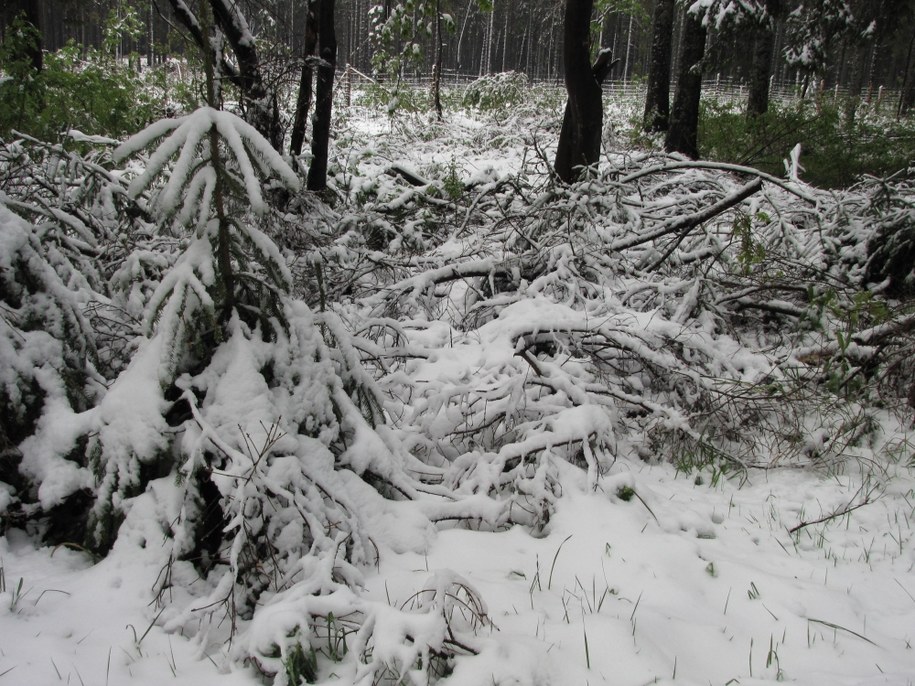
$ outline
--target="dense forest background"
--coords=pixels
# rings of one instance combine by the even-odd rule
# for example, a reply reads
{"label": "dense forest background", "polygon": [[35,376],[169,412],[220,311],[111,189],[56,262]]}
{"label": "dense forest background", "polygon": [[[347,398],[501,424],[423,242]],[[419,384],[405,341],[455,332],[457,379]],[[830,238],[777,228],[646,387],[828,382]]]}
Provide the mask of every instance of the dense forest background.
{"label": "dense forest background", "polygon": [[[451,18],[444,38],[443,65],[445,72],[464,77],[518,70],[537,80],[562,79],[562,2],[551,0],[512,2],[504,0],[440,0],[441,12]],[[111,17],[132,24],[116,47],[120,54],[139,53],[151,64],[188,51],[188,45],[167,1],[117,0],[15,0],[0,7],[0,26],[5,32],[13,16],[26,9],[39,17],[46,50],[56,51],[72,39],[83,46],[100,47],[104,40],[104,27]],[[827,16],[822,21],[826,34],[833,33],[837,39],[824,46],[827,60],[818,76],[826,88],[838,87],[858,92],[883,88],[900,89],[912,81],[915,22],[912,3],[907,0],[856,0],[852,5],[863,36],[840,32]],[[597,2],[594,23],[599,45],[611,49],[617,61],[609,80],[640,81],[647,77],[651,56],[653,0],[604,0]],[[305,39],[306,3],[296,0],[264,0],[243,4],[252,31],[261,42],[272,46],[278,58],[301,55]],[[374,12],[389,13],[396,2],[371,0],[339,0],[336,4],[336,29],[339,47],[338,66],[350,65],[367,75],[372,72],[374,50],[372,36]],[[704,71],[714,77],[745,82],[752,67],[754,27],[745,23],[714,25],[708,38],[713,69]],[[777,84],[800,83],[807,75],[802,67],[782,58],[789,40],[789,19],[796,9],[812,13],[814,5],[829,8],[840,3],[783,1],[774,16],[776,44],[773,77]],[[676,3],[673,39],[673,74],[676,70],[684,18],[688,3]],[[433,51],[427,49],[424,62],[413,66],[414,74],[429,74]],[[755,3],[733,2],[718,5],[748,6]]]}

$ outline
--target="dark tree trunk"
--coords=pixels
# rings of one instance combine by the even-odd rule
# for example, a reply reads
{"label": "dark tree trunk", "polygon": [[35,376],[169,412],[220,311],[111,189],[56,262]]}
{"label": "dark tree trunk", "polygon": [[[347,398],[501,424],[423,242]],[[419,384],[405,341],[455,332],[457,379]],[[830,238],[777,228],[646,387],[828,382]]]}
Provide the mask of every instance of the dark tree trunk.
{"label": "dark tree trunk", "polygon": [[283,134],[276,93],[265,84],[256,47],[248,34],[242,28],[237,6],[227,0],[209,0],[216,21],[224,33],[237,59],[242,100],[247,112],[247,119],[270,143],[275,150],[282,151]]}
{"label": "dark tree trunk", "polygon": [[[223,56],[219,63],[220,72],[241,91],[241,97],[246,113],[246,120],[264,136],[277,151],[281,150],[283,136],[276,93],[265,85],[255,44],[242,28],[237,6],[227,0],[210,0],[209,4],[216,23],[227,39],[236,57],[238,68],[234,66]],[[213,47],[196,16],[191,12],[187,4],[179,0],[169,0],[174,13],[189,32],[200,49],[212,53]]]}
{"label": "dark tree trunk", "polygon": [[36,28],[36,40],[27,46],[28,56],[34,71],[39,72],[43,69],[43,43],[41,19],[41,13],[40,0],[28,0],[24,3],[25,19]]}
{"label": "dark tree trunk", "polygon": [[776,37],[775,22],[780,10],[780,0],[766,0],[766,15],[759,25],[755,40],[752,68],[750,73],[747,115],[752,118],[765,114],[768,110],[773,61]]}
{"label": "dark tree trunk", "polygon": [[683,28],[682,45],[676,91],[665,148],[669,152],[679,152],[693,159],[698,158],[698,124],[702,77],[702,63],[705,51],[706,29],[702,22],[702,18],[691,12],[686,12]]}
{"label": "dark tree trunk", "polygon": [[312,3],[308,1],[306,9],[305,32],[300,80],[293,123],[290,138],[290,152],[294,157],[301,154],[307,127],[307,120],[312,98],[314,74],[311,62],[314,58],[317,45],[317,37],[314,13]]}
{"label": "dark tree trunk", "polygon": [[674,0],[657,0],[653,17],[653,35],[644,114],[644,130],[650,132],[668,131],[670,111],[670,85],[672,46],[674,19]]}
{"label": "dark tree trunk", "polygon": [[[197,18],[185,3],[180,0],[169,0],[170,4],[175,15],[180,22],[190,34],[200,50],[213,54],[213,48],[208,38],[205,34]],[[224,55],[220,58],[219,67],[220,73],[234,85],[240,88],[242,84],[238,71]]]}
{"label": "dark tree trunk", "polygon": [[43,54],[42,49],[43,33],[41,4],[40,0],[15,0],[10,6],[6,17],[10,21],[17,17],[21,17],[24,21],[35,29],[34,40],[20,43],[21,49],[14,57],[14,59],[28,62],[36,73],[43,69]]}
{"label": "dark tree trunk", "polygon": [[440,0],[435,0],[434,13],[435,11],[435,24],[434,37],[435,45],[432,87],[433,106],[438,119],[442,121],[443,115],[440,92],[441,92],[441,76],[443,56],[443,47],[440,6]]}
{"label": "dark tree trunk", "polygon": [[[565,81],[568,96],[555,162],[555,172],[558,178],[567,183],[575,181],[584,169],[596,164],[599,158],[603,116],[601,84],[590,64],[590,23],[594,0],[566,0],[564,19],[564,41],[563,50]],[[609,63],[609,53],[601,53],[605,60]]]}
{"label": "dark tree trunk", "polygon": [[315,109],[312,137],[312,163],[308,173],[307,188],[312,191],[324,191],[327,186],[327,171],[332,109],[333,87],[336,64],[337,47],[334,23],[335,0],[316,0],[316,11],[318,54],[320,61],[317,71]]}
{"label": "dark tree trunk", "polygon": [[913,73],[913,65],[915,65],[913,58],[915,54],[915,34],[913,34],[909,44],[901,91],[897,111],[897,117],[901,117],[906,114],[915,106],[915,73]]}

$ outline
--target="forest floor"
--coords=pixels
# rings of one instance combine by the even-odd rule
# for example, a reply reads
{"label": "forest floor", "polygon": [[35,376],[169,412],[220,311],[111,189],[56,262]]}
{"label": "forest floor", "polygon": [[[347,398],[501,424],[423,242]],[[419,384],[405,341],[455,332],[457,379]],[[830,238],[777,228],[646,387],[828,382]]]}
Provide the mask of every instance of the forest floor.
{"label": "forest floor", "polygon": [[[546,535],[536,538],[521,526],[497,533],[452,528],[429,537],[425,551],[398,552],[383,548],[379,568],[367,574],[367,595],[397,607],[409,605],[414,590],[441,569],[460,575],[482,594],[491,624],[481,634],[485,648],[479,656],[460,658],[447,684],[473,686],[484,684],[757,684],[785,682],[816,686],[887,684],[900,686],[915,683],[915,535],[915,475],[875,455],[828,474],[810,470],[776,469],[726,477],[710,472],[683,474],[670,465],[617,464],[595,492],[588,492],[583,473],[569,466],[562,476],[563,493]],[[226,665],[224,646],[164,633],[154,622],[149,593],[164,562],[161,551],[124,546],[95,566],[76,550],[37,548],[25,536],[12,532],[0,540],[5,591],[0,597],[0,684],[244,685],[261,683],[256,671]],[[387,539],[399,546],[429,533],[410,529],[419,518],[405,514]],[[327,665],[319,684],[352,684],[351,669]],[[638,495],[627,502],[615,495],[625,483]]]}
{"label": "forest floor", "polygon": [[[402,610],[417,601],[417,589],[433,588],[443,576],[468,582],[485,602],[485,618],[475,610],[453,620],[478,624],[479,654],[459,657],[441,683],[448,686],[531,684],[559,686],[677,684],[695,686],[786,682],[810,686],[915,685],[915,471],[910,467],[915,436],[887,414],[874,440],[820,466],[725,469],[720,466],[616,460],[595,479],[562,459],[555,462],[560,497],[545,529],[537,536],[521,525],[494,532],[461,525],[432,528],[418,504],[400,501],[367,526],[380,551],[377,568],[365,570],[364,597]],[[243,686],[265,683],[254,668],[229,661],[227,646],[204,631],[191,638],[162,630],[151,597],[168,554],[142,525],[147,498],[140,495],[111,555],[97,563],[79,549],[36,547],[33,539],[14,529],[0,539],[0,685],[144,686],[153,684]],[[487,120],[453,113],[444,125],[419,118],[408,125],[414,139],[405,147],[402,125],[361,115],[355,107],[337,126],[337,184],[357,195],[361,183],[376,190],[390,165],[469,186],[511,176],[541,148],[548,155],[557,131],[546,124],[541,132],[524,127],[495,127]],[[321,660],[318,683],[348,685],[357,681],[354,661]],[[454,350],[422,368],[427,376],[469,364]],[[345,653],[346,632],[328,635],[325,657]],[[376,650],[396,650],[382,645],[385,636],[375,633]],[[464,355],[483,354],[483,341]],[[612,112],[619,122],[633,113]]]}

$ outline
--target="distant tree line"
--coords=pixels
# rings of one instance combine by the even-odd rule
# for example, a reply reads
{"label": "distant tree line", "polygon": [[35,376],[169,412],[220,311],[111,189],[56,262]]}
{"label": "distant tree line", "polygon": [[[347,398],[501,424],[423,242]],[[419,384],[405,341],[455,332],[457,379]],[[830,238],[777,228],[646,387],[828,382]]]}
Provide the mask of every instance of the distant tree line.
{"label": "distant tree line", "polygon": [[[881,86],[901,89],[914,79],[915,3],[911,0],[624,0],[596,0],[591,21],[594,45],[610,49],[616,59],[609,80],[647,80],[652,59],[653,19],[658,6],[672,6],[673,74],[677,73],[688,8],[695,5],[708,12],[707,62],[717,75],[749,82],[753,75],[755,34],[771,31],[771,75],[776,82],[794,81],[811,75],[801,65],[786,58],[792,48],[792,32],[806,21],[808,31],[821,34],[822,42],[813,48],[823,60],[822,70],[815,75],[829,87],[837,86],[857,92]],[[434,4],[449,20],[442,34],[442,70],[471,76],[506,71],[520,71],[537,80],[561,80],[563,72],[562,28],[564,5],[563,0],[439,0]],[[123,36],[122,52],[135,52],[153,62],[188,49],[168,0],[12,0],[0,6],[0,31],[5,32],[15,14],[24,11],[39,21],[46,51],[59,49],[70,39],[87,46],[98,46],[103,39],[103,27],[110,18],[132,13],[140,23],[140,31]],[[404,4],[413,13],[432,0],[336,0],[335,18],[339,49],[338,66],[350,65],[369,74],[378,45],[372,40],[373,22]],[[288,55],[301,55],[306,41],[309,0],[239,0],[238,6],[257,38]],[[430,74],[434,58],[433,35],[426,35],[422,60],[408,67],[416,74]],[[846,12],[855,20],[857,31],[848,32],[838,28]],[[727,13],[743,21],[726,21]],[[772,18],[760,23],[762,15]]]}
{"label": "distant tree line", "polygon": [[[607,79],[647,79],[644,129],[664,133],[666,150],[698,158],[697,134],[702,81],[715,73],[748,82],[747,116],[766,114],[772,81],[794,80],[805,89],[835,84],[855,95],[884,84],[900,88],[899,114],[915,105],[915,0],[535,0],[523,3],[489,0],[214,0],[193,3],[182,0],[95,0],[13,0],[0,13],[5,38],[16,26],[31,25],[32,39],[19,40],[19,61],[41,71],[43,50],[54,50],[70,39],[88,47],[101,42],[109,55],[145,55],[148,64],[182,53],[202,55],[224,81],[235,87],[245,118],[279,151],[286,139],[278,103],[285,86],[298,85],[289,150],[300,154],[310,108],[315,107],[311,143],[313,158],[307,187],[324,190],[334,74],[342,64],[373,73],[380,78],[433,74],[433,106],[441,117],[439,90],[443,71],[475,75],[513,70],[535,78],[563,78],[568,94],[556,162],[556,176],[569,182],[598,160],[602,125],[602,86]],[[677,87],[671,100],[671,80]]]}

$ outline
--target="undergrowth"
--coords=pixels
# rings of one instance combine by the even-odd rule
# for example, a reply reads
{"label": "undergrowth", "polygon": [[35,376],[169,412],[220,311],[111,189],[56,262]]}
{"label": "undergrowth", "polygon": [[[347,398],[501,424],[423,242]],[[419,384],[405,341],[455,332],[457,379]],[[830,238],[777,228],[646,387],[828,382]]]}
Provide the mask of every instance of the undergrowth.
{"label": "undergrowth", "polygon": [[700,149],[704,158],[752,166],[773,175],[782,176],[785,172],[784,162],[795,145],[801,144],[802,178],[810,184],[825,188],[846,188],[864,175],[883,177],[904,169],[915,161],[915,118],[896,119],[879,113],[869,104],[829,100],[801,100],[787,104],[773,102],[766,114],[756,118],[747,118],[742,103],[704,98],[701,108],[699,133]]}

